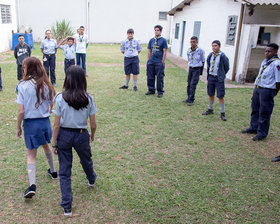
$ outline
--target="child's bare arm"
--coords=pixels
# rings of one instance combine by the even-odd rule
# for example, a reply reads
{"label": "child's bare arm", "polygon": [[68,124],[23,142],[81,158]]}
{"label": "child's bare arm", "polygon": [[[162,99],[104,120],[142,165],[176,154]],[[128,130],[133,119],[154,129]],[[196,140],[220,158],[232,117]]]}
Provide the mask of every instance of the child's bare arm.
{"label": "child's bare arm", "polygon": [[94,141],[94,137],[96,129],[97,125],[96,127],[95,114],[94,114],[90,116],[90,122],[91,132],[90,139],[92,143]]}
{"label": "child's bare arm", "polygon": [[20,104],[18,106],[17,121],[17,137],[22,138],[22,130],[21,126],[24,116],[24,106]]}

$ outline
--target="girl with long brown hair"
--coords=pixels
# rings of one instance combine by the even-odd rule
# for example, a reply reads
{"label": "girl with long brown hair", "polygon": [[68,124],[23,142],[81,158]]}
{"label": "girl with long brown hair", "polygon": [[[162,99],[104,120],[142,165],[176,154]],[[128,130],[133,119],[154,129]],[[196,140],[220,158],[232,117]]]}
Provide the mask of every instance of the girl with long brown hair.
{"label": "girl with long brown hair", "polygon": [[53,99],[56,92],[50,82],[43,66],[39,59],[35,57],[30,57],[25,59],[24,60],[22,65],[23,75],[23,79],[17,86],[17,98],[16,102],[18,103],[17,126],[17,137],[22,138],[22,130],[21,125],[23,120],[24,137],[27,150],[27,170],[30,184],[24,194],[24,198],[31,198],[35,195],[36,189],[36,185],[35,181],[36,177],[36,158],[37,150],[42,144],[49,166],[48,173],[51,177],[53,179],[57,178],[57,173],[54,164],[52,152],[48,144],[50,142],[52,135],[52,130],[49,118],[53,103]]}

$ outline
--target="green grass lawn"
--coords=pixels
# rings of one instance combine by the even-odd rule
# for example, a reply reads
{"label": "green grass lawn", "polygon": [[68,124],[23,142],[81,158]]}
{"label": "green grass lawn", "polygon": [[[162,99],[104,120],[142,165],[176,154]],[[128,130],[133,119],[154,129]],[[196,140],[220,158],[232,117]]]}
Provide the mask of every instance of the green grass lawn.
{"label": "green grass lawn", "polygon": [[[37,162],[37,195],[30,201],[23,200],[23,194],[29,183],[26,168],[26,152],[24,141],[16,138],[16,121],[17,109],[14,90],[17,83],[16,63],[7,63],[14,59],[11,55],[5,53],[5,60],[0,62],[2,69],[3,90],[0,94],[0,223],[279,223],[280,218],[279,173],[280,165],[269,162],[271,158],[280,154],[280,121],[279,116],[280,106],[279,95],[275,100],[275,106],[268,138],[261,142],[253,142],[250,135],[244,135],[239,132],[249,125],[252,89],[226,89],[226,113],[229,121],[224,122],[219,119],[219,105],[215,103],[215,115],[205,117],[200,114],[207,109],[208,99],[206,92],[206,84],[199,82],[195,104],[192,108],[181,102],[186,98],[186,85],[187,75],[184,70],[174,66],[168,60],[165,79],[165,93],[163,98],[159,99],[155,96],[144,96],[147,90],[145,68],[141,68],[139,79],[139,92],[134,92],[131,87],[127,90],[118,90],[124,84],[123,65],[123,57],[119,50],[119,45],[90,45],[88,49],[87,60],[91,64],[87,66],[88,79],[88,90],[95,98],[98,109],[96,117],[98,125],[95,140],[92,144],[94,167],[98,176],[95,188],[89,188],[76,152],[74,156],[72,173],[73,205],[73,217],[69,219],[64,218],[60,202],[60,194],[59,181],[50,179],[46,172],[48,168],[42,147],[38,149]],[[62,63],[57,63],[57,92],[62,90],[64,75]],[[145,65],[147,52],[144,45],[140,58],[141,64]],[[42,57],[38,44],[31,55]],[[63,62],[63,52],[59,49],[57,62]],[[58,161],[56,156],[55,161],[58,169]]]}

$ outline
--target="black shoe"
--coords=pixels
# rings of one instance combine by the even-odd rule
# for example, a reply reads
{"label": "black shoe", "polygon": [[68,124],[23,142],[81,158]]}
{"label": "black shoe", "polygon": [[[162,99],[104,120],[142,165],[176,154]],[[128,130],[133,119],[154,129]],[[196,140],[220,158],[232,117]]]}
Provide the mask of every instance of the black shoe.
{"label": "black shoe", "polygon": [[193,106],[194,102],[188,102],[187,105],[189,106]]}
{"label": "black shoe", "polygon": [[36,186],[37,185],[33,184],[27,188],[24,194],[24,198],[26,198],[30,199],[35,195],[36,191]]}
{"label": "black shoe", "polygon": [[225,115],[225,113],[221,113],[221,115],[220,116],[223,121],[227,121],[227,119]]}
{"label": "black shoe", "polygon": [[123,86],[118,89],[128,89],[128,86],[123,85]]}
{"label": "black shoe", "polygon": [[146,95],[154,95],[156,93],[152,91],[149,91],[144,94]]}
{"label": "black shoe", "polygon": [[158,98],[162,98],[163,96],[163,94],[158,94],[157,96]]}
{"label": "black shoe", "polygon": [[58,175],[57,176],[57,172],[51,172],[49,168],[47,172],[51,177],[53,179],[57,179]]}
{"label": "black shoe", "polygon": [[189,100],[187,99],[181,102],[188,103],[189,103]]}
{"label": "black shoe", "polygon": [[274,158],[270,161],[273,162],[279,162],[280,160],[280,156],[278,156]]}
{"label": "black shoe", "polygon": [[262,137],[257,135],[251,139],[254,141],[260,141],[266,138],[264,137]]}
{"label": "black shoe", "polygon": [[209,109],[205,112],[201,114],[204,115],[208,115],[213,114],[213,110]]}
{"label": "black shoe", "polygon": [[64,209],[64,216],[71,217],[72,216],[72,212],[71,208],[69,209]]}
{"label": "black shoe", "polygon": [[134,86],[133,89],[135,91],[139,90],[138,89],[137,86]]}
{"label": "black shoe", "polygon": [[253,130],[249,128],[245,130],[240,131],[244,134],[246,133],[251,134],[257,134],[257,131],[255,130]]}

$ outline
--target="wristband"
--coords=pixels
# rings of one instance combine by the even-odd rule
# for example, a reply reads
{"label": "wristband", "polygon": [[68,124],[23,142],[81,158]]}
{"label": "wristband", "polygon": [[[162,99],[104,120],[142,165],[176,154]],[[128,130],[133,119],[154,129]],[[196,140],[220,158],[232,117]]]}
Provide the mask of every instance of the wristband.
{"label": "wristband", "polygon": [[52,148],[58,148],[58,146],[56,145],[52,145]]}

